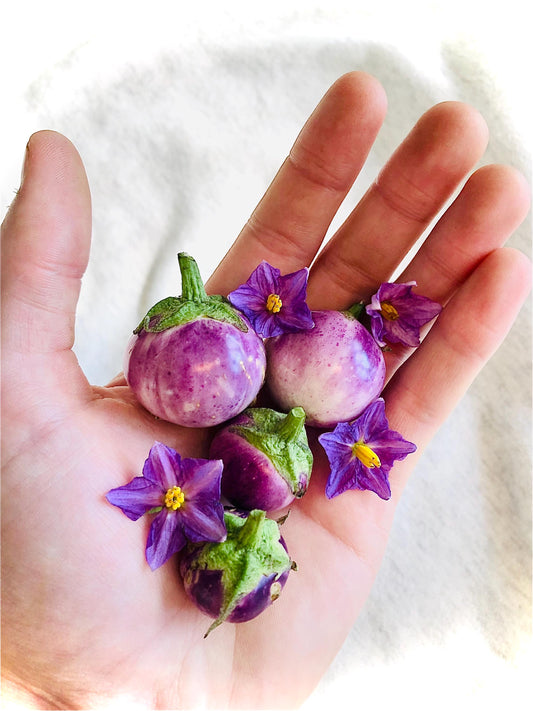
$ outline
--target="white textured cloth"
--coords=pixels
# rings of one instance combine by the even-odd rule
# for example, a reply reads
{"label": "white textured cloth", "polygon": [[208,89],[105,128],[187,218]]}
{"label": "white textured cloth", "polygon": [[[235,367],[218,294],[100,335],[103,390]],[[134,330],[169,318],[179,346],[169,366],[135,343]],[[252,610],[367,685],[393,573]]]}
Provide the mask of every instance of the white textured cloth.
{"label": "white textured cloth", "polygon": [[[230,245],[281,164],[301,126],[330,84],[344,72],[359,68],[379,78],[389,96],[387,119],[362,173],[331,228],[337,226],[420,115],[437,101],[464,100],[482,111],[492,135],[483,163],[506,162],[530,176],[530,36],[526,5],[520,0],[507,0],[503,7],[479,2],[366,2],[309,0],[305,2],[233,3],[70,3],[21,3],[3,15],[0,201],[7,208],[17,187],[24,147],[31,132],[45,127],[61,131],[75,143],[84,161],[92,190],[94,224],[91,257],[80,299],[75,351],[91,380],[102,385],[120,371],[127,337],[147,308],[160,298],[180,292],[176,253],[183,249],[195,256],[206,278]],[[409,705],[410,709],[479,708],[497,702],[511,710],[525,708],[531,695],[528,665],[531,660],[531,315],[528,303],[505,342],[423,456],[399,506],[384,563],[363,613],[305,709],[384,708]],[[526,221],[508,243],[529,253],[531,223]]]}

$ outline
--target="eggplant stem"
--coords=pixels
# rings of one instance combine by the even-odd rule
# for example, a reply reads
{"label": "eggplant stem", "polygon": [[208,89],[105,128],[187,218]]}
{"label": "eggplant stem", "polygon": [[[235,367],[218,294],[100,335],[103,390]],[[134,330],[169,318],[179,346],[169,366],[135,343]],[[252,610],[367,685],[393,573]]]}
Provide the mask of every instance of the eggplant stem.
{"label": "eggplant stem", "polygon": [[363,301],[357,302],[347,309],[348,314],[349,313],[358,320],[360,320],[360,318],[363,314],[365,309],[365,305]]}
{"label": "eggplant stem", "polygon": [[259,509],[254,509],[249,514],[244,524],[238,534],[237,539],[242,546],[253,548],[265,518],[266,518],[266,512]]}
{"label": "eggplant stem", "polygon": [[305,423],[306,415],[302,407],[297,406],[291,409],[285,417],[279,424],[276,429],[276,433],[283,438],[287,442],[296,440],[302,432]]}
{"label": "eggplant stem", "polygon": [[181,276],[182,288],[182,298],[197,302],[201,302],[206,300],[207,296],[197,263],[191,256],[184,252],[178,253],[178,259]]}

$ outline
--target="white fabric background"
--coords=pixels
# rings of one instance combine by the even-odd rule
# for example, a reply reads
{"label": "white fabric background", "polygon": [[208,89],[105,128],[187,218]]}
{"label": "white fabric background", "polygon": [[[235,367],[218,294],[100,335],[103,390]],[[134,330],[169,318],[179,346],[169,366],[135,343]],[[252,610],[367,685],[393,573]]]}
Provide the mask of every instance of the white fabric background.
{"label": "white fabric background", "polygon": [[[336,227],[422,112],[440,100],[459,99],[478,107],[489,124],[491,140],[483,162],[509,162],[530,177],[531,39],[525,4],[519,0],[508,0],[503,6],[477,2],[308,2],[260,3],[153,2],[21,3],[3,13],[0,204],[6,209],[17,187],[25,144],[32,131],[49,127],[67,134],[81,152],[91,184],[94,220],[91,262],[84,279],[77,326],[76,353],[93,382],[103,384],[121,369],[123,349],[132,328],[150,305],[163,296],[179,293],[176,253],[185,249],[195,256],[206,278],[222,257],[274,175],[303,123],[329,85],[344,72],[359,68],[375,75],[387,90],[390,110],[362,174],[331,229]],[[498,701],[510,709],[524,709],[531,694],[528,665],[531,661],[531,319],[529,302],[508,338],[425,453],[399,507],[385,560],[368,603],[332,666],[303,709],[384,708],[408,703],[411,709],[478,708]],[[531,223],[526,221],[509,243],[529,253]]]}

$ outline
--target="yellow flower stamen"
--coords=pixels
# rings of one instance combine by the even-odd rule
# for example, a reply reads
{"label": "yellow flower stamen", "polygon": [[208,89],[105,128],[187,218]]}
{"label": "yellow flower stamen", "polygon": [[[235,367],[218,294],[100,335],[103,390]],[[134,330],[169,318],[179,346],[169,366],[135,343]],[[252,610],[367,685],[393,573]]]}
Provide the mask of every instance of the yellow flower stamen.
{"label": "yellow flower stamen", "polygon": [[399,314],[395,307],[389,302],[381,302],[381,313],[384,318],[391,321],[399,319]]}
{"label": "yellow flower stamen", "polygon": [[281,309],[282,305],[282,301],[279,295],[271,293],[268,297],[266,303],[266,307],[269,312],[274,313],[278,313]]}
{"label": "yellow flower stamen", "polygon": [[358,442],[353,445],[352,450],[354,456],[360,460],[365,467],[370,468],[380,467],[381,463],[377,454],[367,445],[362,442]]}
{"label": "yellow flower stamen", "polygon": [[183,492],[179,486],[175,486],[168,489],[166,493],[164,502],[166,507],[175,511],[184,503],[185,498]]}

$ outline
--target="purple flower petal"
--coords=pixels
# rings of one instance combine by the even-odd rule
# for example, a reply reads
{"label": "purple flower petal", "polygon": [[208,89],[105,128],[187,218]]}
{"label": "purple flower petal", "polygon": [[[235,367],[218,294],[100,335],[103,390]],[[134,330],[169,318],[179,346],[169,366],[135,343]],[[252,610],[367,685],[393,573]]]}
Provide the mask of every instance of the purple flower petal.
{"label": "purple flower petal", "polygon": [[319,436],[319,440],[326,452],[340,464],[350,460],[352,456],[353,436],[350,430],[350,425],[347,423],[339,423],[336,427],[334,431],[325,433]]}
{"label": "purple flower petal", "polygon": [[[387,418],[385,414],[385,403],[383,398],[377,398],[374,402],[367,406],[361,415],[355,420],[348,424],[348,428],[351,428],[352,433],[363,439],[366,443],[373,435],[387,431],[389,426]],[[345,436],[348,436],[346,432]]]}
{"label": "purple flower petal", "polygon": [[279,289],[280,270],[272,266],[263,260],[249,277],[248,284],[258,293],[264,295],[264,294],[277,293]]}
{"label": "purple flower petal", "polygon": [[382,467],[378,467],[371,469],[365,467],[361,467],[362,471],[358,481],[357,489],[373,491],[382,499],[387,500],[391,499],[391,491],[388,479],[388,470]]}
{"label": "purple flower petal", "polygon": [[194,542],[207,541],[213,541],[220,542],[226,540],[226,527],[224,521],[224,508],[220,502],[214,502],[210,499],[202,499],[198,498],[191,506],[184,505],[180,516],[184,533],[188,539]]}
{"label": "purple flower petal", "polygon": [[399,343],[414,348],[420,345],[420,329],[418,325],[410,324],[406,321],[399,319],[396,321],[386,322],[385,319],[382,323],[381,337],[390,343]]}
{"label": "purple flower petal", "polygon": [[284,327],[283,322],[277,315],[265,312],[254,317],[253,324],[255,331],[264,338],[269,338],[281,335],[285,332],[287,332]]}
{"label": "purple flower petal", "polygon": [[389,429],[383,399],[380,398],[367,407],[360,417],[349,423],[339,423],[333,431],[320,435],[319,440],[326,452],[331,469],[326,486],[326,496],[331,499],[349,489],[371,490],[383,499],[389,499],[391,495],[388,473],[395,461],[403,459],[410,453],[416,450],[416,446],[405,440],[399,433]]}
{"label": "purple flower petal", "polygon": [[259,310],[256,312],[251,321],[255,331],[264,338],[274,337],[283,333],[283,329],[275,315],[269,312],[264,307],[264,302]]}
{"label": "purple flower petal", "polygon": [[391,468],[394,461],[403,460],[407,455],[416,451],[416,446],[412,443],[407,441],[397,432],[388,429],[386,432],[380,434],[379,438],[371,439],[367,442],[368,446],[377,454],[383,467]]}
{"label": "purple flower petal", "polygon": [[351,455],[351,450],[354,440],[354,436],[358,437],[359,433],[355,428],[360,426],[359,418],[354,423],[342,422],[337,424],[334,431],[325,433],[320,436],[319,439],[322,444],[327,443],[328,447],[332,448],[335,454],[341,456],[345,449],[349,450]]}
{"label": "purple flower petal", "polygon": [[287,300],[293,302],[301,299],[302,293],[305,294],[307,287],[308,275],[309,271],[306,267],[299,270],[283,276],[280,276],[278,281],[279,285],[280,295]]}
{"label": "purple flower petal", "polygon": [[154,519],[150,528],[146,546],[146,559],[153,571],[164,563],[175,553],[182,549],[186,543],[186,538],[179,524],[179,519],[174,512],[164,508]]}
{"label": "purple flower petal", "polygon": [[412,287],[417,286],[417,281],[409,281],[411,282],[397,283],[385,282],[378,288],[378,296],[380,301],[400,300],[403,298],[408,297],[411,292]]}
{"label": "purple flower petal", "polygon": [[107,493],[106,497],[109,502],[115,506],[119,507],[127,517],[134,521],[139,518],[153,508],[162,505],[162,492],[160,487],[143,477],[136,477],[124,486],[113,489]]}
{"label": "purple flower petal", "polygon": [[[277,336],[285,333],[311,329],[314,325],[311,313],[306,303],[306,295],[308,272],[307,268],[282,276],[279,270],[263,261],[257,267],[246,282],[227,296],[230,302],[247,316],[256,332],[265,338]],[[275,310],[269,307],[269,298],[273,296],[278,297],[274,300],[279,302],[279,307]]]}
{"label": "purple flower petal", "polygon": [[374,338],[382,347],[387,343],[399,343],[412,347],[420,346],[420,328],[439,314],[442,308],[439,304],[426,297],[412,293],[412,288],[416,286],[416,282],[408,282],[401,284],[390,283],[386,282],[381,285],[377,293],[372,296],[371,302],[366,308],[367,313],[371,318],[371,328]]}
{"label": "purple flower petal", "polygon": [[221,494],[221,479],[223,468],[223,464],[222,460],[194,459],[183,459],[181,473],[178,483],[186,494],[186,501],[196,501],[197,498],[208,498],[215,501],[219,501]]}
{"label": "purple flower petal", "polygon": [[221,479],[223,464],[221,460],[194,459],[182,459],[176,451],[156,441],[144,464],[142,477],[136,477],[126,486],[111,490],[107,495],[109,502],[121,508],[125,515],[134,521],[156,507],[159,511],[150,528],[146,548],[146,558],[151,568],[155,569],[161,565],[174,553],[181,549],[187,541],[223,541],[226,535],[223,506],[220,501],[221,491]]}
{"label": "purple flower petal", "polygon": [[[362,467],[361,463],[357,461],[353,462],[351,458],[343,457],[336,460],[336,464],[334,468],[332,467],[331,472],[326,484],[325,492],[328,499],[333,498],[346,491],[357,488],[357,483],[361,473]],[[328,457],[331,455],[328,451]]]}
{"label": "purple flower petal", "polygon": [[180,482],[178,480],[181,469],[181,457],[176,451],[157,441],[152,447],[143,468],[143,477],[155,483],[160,485],[161,489],[165,491]]}
{"label": "purple flower petal", "polygon": [[254,288],[248,284],[244,284],[234,291],[229,294],[228,297],[233,306],[242,312],[251,320],[257,312],[262,312],[265,306],[265,299],[262,292]]}

